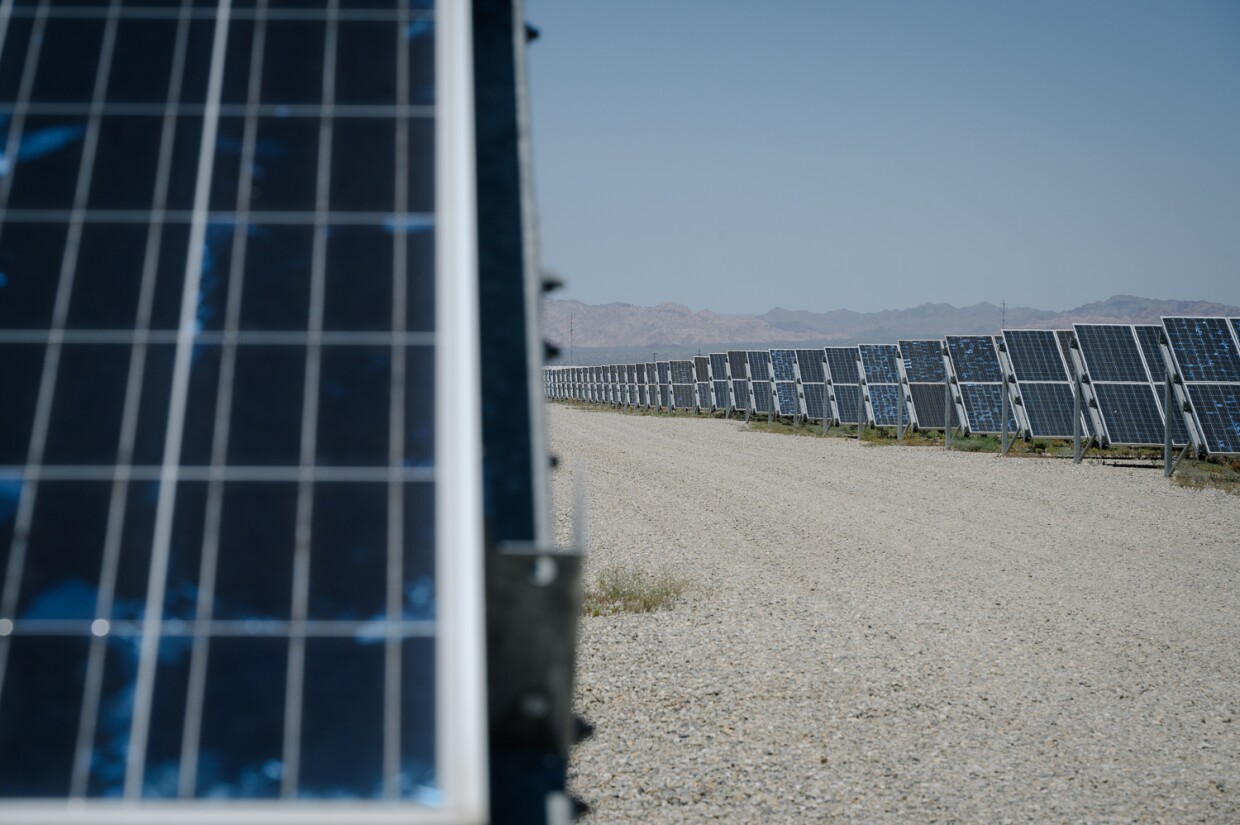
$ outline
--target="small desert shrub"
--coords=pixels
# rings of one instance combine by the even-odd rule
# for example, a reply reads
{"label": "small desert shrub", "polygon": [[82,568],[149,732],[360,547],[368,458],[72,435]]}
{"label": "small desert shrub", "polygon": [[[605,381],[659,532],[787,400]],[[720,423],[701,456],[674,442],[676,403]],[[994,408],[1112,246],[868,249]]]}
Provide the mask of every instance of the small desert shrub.
{"label": "small desert shrub", "polygon": [[622,613],[642,613],[670,609],[688,587],[688,581],[666,572],[651,573],[620,566],[611,566],[602,570],[593,585],[587,588],[583,601],[582,611],[585,616],[601,616]]}

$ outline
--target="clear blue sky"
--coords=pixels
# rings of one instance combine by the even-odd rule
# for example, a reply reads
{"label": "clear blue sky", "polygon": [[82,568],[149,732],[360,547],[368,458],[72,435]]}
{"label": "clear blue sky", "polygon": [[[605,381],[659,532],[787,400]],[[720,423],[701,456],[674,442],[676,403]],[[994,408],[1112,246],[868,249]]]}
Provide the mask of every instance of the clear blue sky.
{"label": "clear blue sky", "polygon": [[720,312],[763,312],[775,306],[807,310],[904,308],[935,300],[965,306],[982,300],[1060,310],[1118,293],[1240,304],[1240,2],[1109,0],[1029,2],[886,2],[679,0],[526,0],[526,18],[543,33],[529,53],[536,186],[545,265],[568,279],[562,298],[647,305],[670,301]]}

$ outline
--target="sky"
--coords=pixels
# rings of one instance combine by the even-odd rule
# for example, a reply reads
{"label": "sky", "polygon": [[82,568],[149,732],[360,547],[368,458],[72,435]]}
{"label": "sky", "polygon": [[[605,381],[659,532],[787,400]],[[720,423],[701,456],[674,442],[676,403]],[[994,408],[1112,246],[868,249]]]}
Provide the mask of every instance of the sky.
{"label": "sky", "polygon": [[1119,294],[1240,304],[1240,3],[1127,0],[1023,2],[835,2],[831,0],[628,0],[526,0],[525,18],[541,32],[528,53],[535,186],[544,265],[568,281],[560,298],[653,306],[665,301],[725,313],[762,313],[776,306],[814,311],[902,309],[932,302],[1066,309]]}

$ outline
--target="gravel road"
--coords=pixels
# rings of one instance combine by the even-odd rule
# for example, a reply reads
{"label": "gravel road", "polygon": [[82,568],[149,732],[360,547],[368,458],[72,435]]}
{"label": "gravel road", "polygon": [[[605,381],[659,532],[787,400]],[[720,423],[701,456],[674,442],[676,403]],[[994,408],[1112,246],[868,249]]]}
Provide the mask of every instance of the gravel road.
{"label": "gravel road", "polygon": [[587,822],[1240,822],[1240,499],[1221,492],[1179,488],[1152,470],[860,444],[852,440],[751,432],[735,421],[630,415],[549,405],[551,447],[563,459],[553,481],[556,527],[562,542],[571,536],[572,475],[586,468],[590,525],[587,579],[612,564],[689,578],[689,592],[671,612],[582,619],[578,664],[577,708],[598,730],[571,755],[570,788],[594,809]]}

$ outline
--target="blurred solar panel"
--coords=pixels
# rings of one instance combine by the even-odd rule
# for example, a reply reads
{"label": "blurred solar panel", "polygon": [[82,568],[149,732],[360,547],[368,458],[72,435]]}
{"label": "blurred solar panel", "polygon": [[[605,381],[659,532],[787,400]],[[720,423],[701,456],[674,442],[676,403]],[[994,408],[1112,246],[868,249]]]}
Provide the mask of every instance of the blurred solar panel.
{"label": "blurred solar panel", "polygon": [[899,349],[904,361],[906,375],[910,383],[943,383],[946,379],[942,357],[942,342],[938,340],[900,340]]}
{"label": "blurred solar panel", "polygon": [[670,383],[675,384],[688,384],[696,382],[693,361],[685,360],[674,360],[669,362],[669,369]]}
{"label": "blurred solar panel", "polygon": [[705,382],[710,380],[709,363],[709,358],[706,356],[695,356],[693,360],[694,368],[694,377],[697,382]]}
{"label": "blurred solar panel", "polygon": [[725,380],[729,377],[728,370],[728,362],[727,355],[718,353],[713,353],[709,355],[710,378],[713,380]]}
{"label": "blurred solar panel", "polygon": [[796,381],[796,356],[794,350],[770,350],[770,356],[775,380],[787,382]]}
{"label": "blurred solar panel", "polygon": [[897,348],[893,345],[868,345],[862,344],[858,348],[866,380],[868,382],[888,384],[898,384],[900,380],[896,361],[899,354]]}
{"label": "blurred solar panel", "polygon": [[473,188],[453,176],[473,162],[472,95],[439,93],[468,78],[468,9],[450,5],[440,12],[381,2],[363,18],[343,17],[334,3],[305,4],[290,16],[257,4],[4,3],[1,101],[7,150],[0,196],[0,393],[6,404],[0,453],[0,821],[296,821],[314,800],[332,798],[339,821],[476,819],[484,809],[482,702],[481,615],[471,574],[482,550],[437,511],[481,523],[474,497],[478,377],[468,355],[478,347],[471,294],[476,275],[449,266],[470,258]]}
{"label": "blurred solar panel", "polygon": [[797,365],[803,382],[808,383],[812,382],[819,383],[825,382],[825,375],[823,366],[824,360],[824,352],[820,349],[812,349],[810,350],[796,350]]}
{"label": "blurred solar panel", "polygon": [[785,416],[797,416],[801,414],[799,398],[796,382],[791,381],[777,381],[775,385],[778,404],[778,414]]}
{"label": "blurred solar panel", "polygon": [[857,364],[858,356],[858,347],[825,347],[825,355],[830,379],[836,384],[859,384],[860,378]]}
{"label": "blurred solar panel", "polygon": [[998,383],[1002,381],[1002,371],[996,353],[993,338],[989,336],[958,336],[948,335],[945,340],[958,382],[964,383]]}
{"label": "blurred solar panel", "polygon": [[732,384],[732,405],[734,409],[743,411],[749,408],[749,381],[741,379],[733,379]]}

